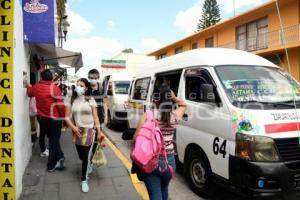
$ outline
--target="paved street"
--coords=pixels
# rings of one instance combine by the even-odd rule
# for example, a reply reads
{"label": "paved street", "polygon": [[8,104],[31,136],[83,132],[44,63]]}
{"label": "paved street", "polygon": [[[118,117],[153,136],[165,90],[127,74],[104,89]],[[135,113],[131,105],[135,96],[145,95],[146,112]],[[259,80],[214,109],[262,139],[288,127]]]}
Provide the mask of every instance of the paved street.
{"label": "paved street", "polygon": [[[181,165],[177,166],[176,180],[171,182],[169,189],[169,193],[170,197],[171,200],[204,200],[204,198],[202,198],[193,193],[188,187],[183,176],[183,170]],[[119,126],[112,130],[105,127],[105,131],[107,135],[110,139],[121,151],[126,157],[130,160],[129,156],[132,143],[131,141],[125,141],[121,138],[123,127]],[[237,195],[227,191],[221,188],[217,188],[217,193],[215,197],[214,196],[214,200],[243,200],[246,199]],[[266,198],[269,200],[299,200],[300,198],[300,192],[299,194],[287,197],[277,198]]]}
{"label": "paved street", "polygon": [[89,175],[89,181],[90,191],[86,194],[81,192],[80,187],[81,163],[79,159],[74,145],[71,140],[70,134],[66,133],[62,133],[61,145],[66,157],[66,169],[63,171],[57,171],[50,173],[46,171],[46,163],[47,159],[39,157],[40,149],[37,142],[33,149],[33,155],[23,177],[23,191],[20,200],[98,200],[116,200],[120,199],[125,200],[137,200],[141,199],[133,186],[129,175],[126,169],[108,145],[105,149],[108,162],[108,165],[95,170]]}

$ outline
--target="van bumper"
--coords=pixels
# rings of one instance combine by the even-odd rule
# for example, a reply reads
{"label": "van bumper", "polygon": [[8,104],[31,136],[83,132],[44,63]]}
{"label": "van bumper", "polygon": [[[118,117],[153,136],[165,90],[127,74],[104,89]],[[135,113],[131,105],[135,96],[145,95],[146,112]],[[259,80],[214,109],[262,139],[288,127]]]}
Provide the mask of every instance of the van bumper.
{"label": "van bumper", "polygon": [[127,122],[128,116],[128,112],[125,110],[113,110],[113,117],[116,123],[117,122],[122,123]]}
{"label": "van bumper", "polygon": [[288,168],[284,162],[253,162],[247,161],[235,156],[230,156],[229,161],[229,180],[231,184],[236,188],[240,189],[241,192],[247,195],[254,196],[274,196],[293,192],[300,191],[300,165],[298,169],[292,169]]}

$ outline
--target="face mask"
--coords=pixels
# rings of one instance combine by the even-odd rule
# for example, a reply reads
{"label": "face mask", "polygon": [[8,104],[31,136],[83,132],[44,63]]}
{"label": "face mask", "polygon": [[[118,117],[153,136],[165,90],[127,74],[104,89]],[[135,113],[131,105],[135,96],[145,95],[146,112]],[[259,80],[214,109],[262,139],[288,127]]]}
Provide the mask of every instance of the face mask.
{"label": "face mask", "polygon": [[97,80],[93,79],[89,79],[90,84],[92,85],[96,85],[97,84]]}
{"label": "face mask", "polygon": [[79,96],[80,96],[84,95],[85,89],[84,87],[80,86],[76,86],[75,90],[78,95]]}

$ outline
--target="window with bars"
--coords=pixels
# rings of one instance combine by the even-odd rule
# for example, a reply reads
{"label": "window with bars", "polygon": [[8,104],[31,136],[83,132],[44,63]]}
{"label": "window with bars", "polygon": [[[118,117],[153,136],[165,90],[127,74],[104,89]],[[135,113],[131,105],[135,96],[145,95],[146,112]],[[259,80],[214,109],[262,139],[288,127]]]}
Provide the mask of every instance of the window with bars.
{"label": "window with bars", "polygon": [[208,37],[210,38],[206,38],[205,41],[205,46],[206,48],[213,47],[214,47],[214,38],[212,37]]}
{"label": "window with bars", "polygon": [[178,54],[183,52],[183,47],[179,47],[175,49],[175,54]]}
{"label": "window with bars", "polygon": [[260,49],[267,48],[268,46],[268,22],[267,17],[255,21],[241,26],[240,26],[236,28],[236,48],[241,50],[252,51]]}
{"label": "window with bars", "polygon": [[158,57],[158,59],[162,59],[166,57],[167,57],[167,53],[162,53],[164,54],[160,54]]}
{"label": "window with bars", "polygon": [[196,42],[192,44],[192,49],[197,49],[198,47],[198,42],[197,44]]}

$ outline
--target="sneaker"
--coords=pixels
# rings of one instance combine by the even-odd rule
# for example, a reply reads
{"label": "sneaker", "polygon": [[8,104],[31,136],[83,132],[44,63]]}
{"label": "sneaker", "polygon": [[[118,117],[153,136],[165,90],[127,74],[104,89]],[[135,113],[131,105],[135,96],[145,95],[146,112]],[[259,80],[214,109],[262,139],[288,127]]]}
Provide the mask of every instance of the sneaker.
{"label": "sneaker", "polygon": [[61,162],[57,161],[56,165],[51,169],[48,168],[48,172],[53,172],[57,169],[59,169],[60,165],[60,163]]}
{"label": "sneaker", "polygon": [[81,184],[81,188],[82,192],[87,193],[89,190],[88,182],[85,180],[86,181],[82,181]]}
{"label": "sneaker", "polygon": [[58,162],[58,166],[59,164],[58,169],[61,170],[65,169],[65,159],[63,156]]}
{"label": "sneaker", "polygon": [[39,155],[42,157],[48,157],[49,155],[49,151],[46,147],[46,150]]}

